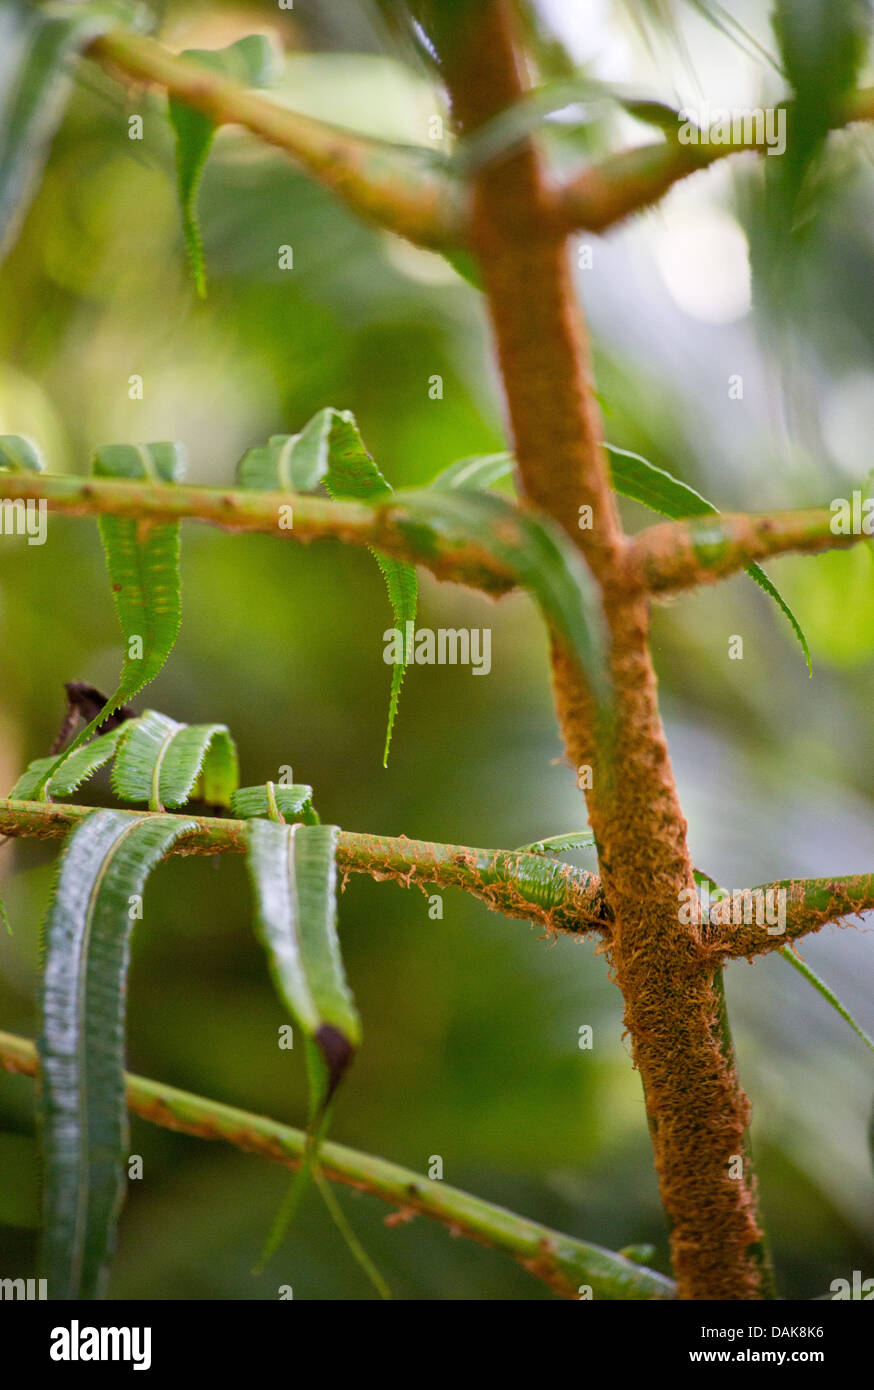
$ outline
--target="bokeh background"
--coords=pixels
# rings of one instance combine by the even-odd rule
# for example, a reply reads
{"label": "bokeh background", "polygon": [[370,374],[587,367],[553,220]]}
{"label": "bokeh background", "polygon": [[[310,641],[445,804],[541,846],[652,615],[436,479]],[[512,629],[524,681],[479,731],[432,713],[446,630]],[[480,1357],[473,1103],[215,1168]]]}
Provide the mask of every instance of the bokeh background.
{"label": "bokeh background", "polygon": [[[41,190],[0,279],[0,431],[31,434],[55,471],[86,472],[93,447],[114,441],[184,440],[192,482],[226,484],[246,447],[300,426],[323,405],[353,409],[372,453],[394,485],[422,485],[457,457],[504,447],[502,409],[480,297],[441,260],[360,225],[281,157],[235,129],[219,133],[200,197],[210,296],[198,304],[187,272],[173,185],[173,145],[158,96],[122,90],[93,64],[81,72]],[[494,603],[423,577],[420,625],[492,627],[492,672],[486,680],[463,668],[415,668],[409,672],[388,770],[380,765],[389,680],[381,637],[390,620],[379,574],[366,553],[229,535],[190,524],[183,531],[183,628],[168,667],[140,703],[186,721],[226,721],[238,741],[244,783],[264,782],[286,764],[313,787],[322,818],[350,829],[507,847],[584,825],[584,811],[555,729],[543,632],[525,596]],[[624,229],[571,246],[592,330],[607,439],[676,472],[724,509],[823,504],[864,482],[874,426],[874,134],[860,128],[834,136],[807,235],[792,250],[768,238],[762,164],[750,155],[694,177]],[[422,1170],[439,1153],[446,1180],[609,1248],[652,1240],[666,1270],[666,1236],[619,998],[591,944],[544,940],[450,891],[438,922],[419,893],[355,878],[341,900],[341,934],[349,975],[364,1018],[365,1042],[336,1113],[333,1138]],[[857,872],[874,868],[874,566],[870,545],[771,567],[811,640],[813,680],[787,622],[746,577],[655,610],[654,647],[666,721],[696,864],[732,888],[783,877]],[[874,1186],[866,1136],[874,1090],[874,1056],[787,964],[775,957],[727,971],[727,992],[783,1296],[818,1297],[837,1276],[874,1275]],[[176,860],[155,872],[135,940],[129,1004],[129,1069],[294,1123],[305,1120],[304,1054],[277,1049],[281,1015],[255,940],[242,861]],[[291,1282],[297,1298],[359,1299],[374,1296],[314,1197],[264,1273],[251,1272],[288,1181],[279,1167],[133,1120],[132,1151],[144,1155],[144,1179],[130,1184],[111,1292],[116,1298],[260,1299]],[[44,548],[4,537],[0,551],[0,784],[9,788],[30,758],[45,754],[62,717],[65,679],[114,688],[122,649],[94,522],[52,517]],[[160,33],[172,47],[220,46],[252,30],[272,34],[288,56],[278,91],[295,108],[429,150],[428,119],[445,108],[430,73],[373,5],[313,0],[286,13],[273,4],[171,4]],[[766,105],[784,92],[779,74],[749,43],[680,7],[675,30],[639,21],[656,7],[541,0],[537,57],[547,78],[575,70],[675,104]],[[398,1298],[535,1300],[550,1294],[502,1257],[450,1236],[424,1219],[387,1229],[383,1203],[341,1190],[340,1201]],[[14,932],[0,937],[0,1028],[33,1036],[39,924],[51,889],[56,847],[19,842],[0,849],[0,888]],[[0,1273],[35,1274],[38,1177],[30,1080],[0,1075]],[[821,932],[802,951],[869,1032],[874,1032],[874,943],[864,927]],[[607,102],[564,111],[546,137],[562,169],[622,144],[659,137]],[[773,55],[767,12],[753,2],[728,10]],[[128,115],[144,116],[144,140],[128,140]],[[294,271],[278,270],[280,245],[294,246]],[[578,1050],[578,1028],[594,1026],[594,1051]],[[744,637],[743,661],[728,660],[729,636]],[[128,399],[130,375],[143,376],[144,400]],[[730,399],[728,377],[741,374],[744,398]],[[442,401],[427,394],[433,374],[444,378]],[[630,529],[650,518],[626,506]]]}

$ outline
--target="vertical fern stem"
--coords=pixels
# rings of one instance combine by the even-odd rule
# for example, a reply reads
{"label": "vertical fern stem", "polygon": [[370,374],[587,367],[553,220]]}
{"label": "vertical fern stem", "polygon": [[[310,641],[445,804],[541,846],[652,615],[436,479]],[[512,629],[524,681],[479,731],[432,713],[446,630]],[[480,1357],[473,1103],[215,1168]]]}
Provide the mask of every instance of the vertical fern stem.
{"label": "vertical fern stem", "polygon": [[[720,1003],[700,926],[680,922],[681,892],[694,886],[683,818],[667,751],[649,646],[649,607],[644,587],[630,563],[610,486],[585,328],[573,294],[564,218],[538,151],[530,139],[481,169],[472,179],[471,238],[485,291],[505,393],[522,494],[529,504],[554,517],[580,549],[599,583],[612,644],[611,673],[618,708],[614,760],[609,770],[596,731],[589,691],[570,657],[554,641],[552,657],[554,696],[567,753],[574,768],[592,769],[587,810],[599,847],[603,890],[614,920],[609,956],[643,1084],[662,1199],[670,1223],[672,1254],[680,1296],[689,1299],[758,1299],[767,1292],[760,1256],[762,1241],[751,1174],[734,1159],[743,1152],[750,1111],[732,1059],[719,1044]],[[429,7],[457,126],[466,135],[520,98],[526,86],[512,0],[459,1]]]}

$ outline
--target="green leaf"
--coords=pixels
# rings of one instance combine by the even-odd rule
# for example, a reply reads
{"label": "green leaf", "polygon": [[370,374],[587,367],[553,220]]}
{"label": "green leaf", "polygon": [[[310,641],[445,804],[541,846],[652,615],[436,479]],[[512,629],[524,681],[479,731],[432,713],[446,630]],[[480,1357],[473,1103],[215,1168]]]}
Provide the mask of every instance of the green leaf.
{"label": "green leaf", "polygon": [[[575,76],[542,84],[499,112],[461,141],[451,161],[458,173],[468,177],[492,162],[508,155],[520,144],[545,129],[564,137],[585,127],[596,113],[611,104],[618,105],[634,118],[661,131],[669,139],[677,139],[681,119],[677,110],[661,102],[640,97],[636,94],[586,76]],[[586,109],[580,121],[551,122],[550,118],[577,105]]]}
{"label": "green leaf", "polygon": [[113,789],[121,799],[132,802],[147,802],[152,811],[181,807],[189,800],[196,788],[201,799],[217,807],[229,808],[239,779],[236,747],[226,726],[219,724],[190,725],[178,722],[155,711],[146,711],[139,719],[127,721],[122,727],[111,778]]}
{"label": "green leaf", "polygon": [[[179,523],[155,525],[135,518],[103,516],[98,523],[106,555],[114,600],[126,643],[119,687],[92,722],[81,730],[55,764],[55,770],[115,711],[157,676],[174,645],[180,622]],[[117,445],[100,448],[93,458],[93,472],[98,476],[144,479],[156,482],[176,482],[181,475],[184,453],[181,444],[162,443],[143,445]],[[45,782],[34,795],[45,796]]]}
{"label": "green leaf", "polygon": [[809,673],[812,678],[812,661],[806,637],[797,618],[772,581],[764,570],[758,564],[753,564],[746,568],[746,573],[774,600],[783,612],[792,627],[801,646],[805,657]]}
{"label": "green leaf", "polygon": [[[155,524],[137,518],[101,516],[98,523],[116,607],[126,644],[119,686],[96,718],[81,730],[55,764],[57,769],[112,713],[157,677],[174,645],[181,619],[179,561],[179,522]],[[116,445],[99,448],[92,460],[95,476],[146,480],[160,484],[179,481],[184,464],[184,446],[174,443],[157,443],[142,445]],[[37,790],[36,796],[45,796],[44,785]]]}
{"label": "green leaf", "polygon": [[[197,214],[197,199],[206,162],[218,127],[210,117],[170,97],[168,110],[169,118],[176,136],[177,190],[181,209],[186,247],[197,293],[200,298],[206,298],[205,261]],[[248,88],[264,86],[269,82],[272,63],[272,49],[269,39],[261,35],[250,35],[221,50],[187,50],[180,55]]]}
{"label": "green leaf", "polygon": [[[331,1101],[360,1042],[360,1020],[345,978],[336,931],[336,848],[339,831],[333,826],[284,825],[272,820],[254,819],[248,833],[247,863],[255,897],[257,930],[265,948],[279,996],[305,1035],[305,1054],[310,1087],[310,1130],[303,1162],[272,1227],[258,1268],[262,1268],[278,1248],[312,1178],[319,1184],[318,1152],[329,1123]],[[245,789],[246,793],[263,790],[268,794],[270,815],[278,816],[275,792],[299,789],[275,788],[271,782],[263,789]],[[364,1254],[352,1236],[356,1259]],[[364,1255],[365,1265],[372,1278],[375,1269]],[[339,1226],[348,1243],[349,1231]]]}
{"label": "green leaf", "polygon": [[391,495],[392,488],[365,449],[353,413],[329,407],[317,412],[297,435],[272,435],[266,445],[249,449],[238,463],[237,480],[241,486],[257,490],[308,491],[323,482],[332,496],[368,501]]}
{"label": "green leaf", "polygon": [[[719,514],[718,509],[693,488],[635,453],[605,443],[610,459],[612,483],[615,491],[642,504],[657,514],[676,520],[688,517]],[[756,563],[745,568],[747,573],[778,605],[790,623],[802,648],[811,677],[812,663],[806,637],[796,617],[764,570]]]}
{"label": "green leaf", "polygon": [[646,1243],[627,1245],[616,1252],[620,1256],[631,1261],[636,1264],[647,1266],[657,1254],[655,1245]]}
{"label": "green leaf", "polygon": [[[640,503],[660,515],[675,519],[693,516],[718,514],[718,510],[693,488],[635,453],[605,443],[610,458],[611,482],[615,491]],[[489,487],[512,472],[514,462],[512,454],[504,453],[466,459],[452,465],[434,479],[430,487],[441,490],[460,488],[480,489]],[[756,564],[747,567],[747,573],[779,606],[792,626],[804,653],[809,672],[812,676],[812,663],[806,637],[796,617],[766,573]]]}
{"label": "green leaf", "polygon": [[295,821],[310,825],[320,824],[320,819],[312,804],[312,787],[302,784],[280,785],[269,782],[264,785],[237,789],[231,797],[231,813],[241,819],[266,818],[276,821],[291,822]]}
{"label": "green leaf", "polygon": [[[159,673],[173,647],[180,623],[179,522],[154,525],[134,518],[103,516],[98,520],[116,607],[129,654],[135,637],[142,638],[143,656],[125,655],[119,688],[104,708],[98,722],[145,687]],[[157,443],[137,446],[125,445],[107,446],[97,451],[92,462],[95,476],[146,480],[156,483],[179,482],[184,471],[184,447],[177,443]]]}
{"label": "green leaf", "polygon": [[62,119],[72,83],[69,69],[70,59],[102,33],[118,25],[141,27],[141,7],[122,3],[81,3],[40,9],[24,0],[7,0],[0,13],[0,252],[5,252],[13,242],[31,200],[57,128]]}
{"label": "green leaf", "polygon": [[466,457],[455,462],[437,476],[429,486],[440,491],[461,488],[480,490],[488,488],[512,474],[515,466],[514,456],[509,452],[505,451],[486,455]]}
{"label": "green leaf", "polygon": [[339,831],[333,826],[284,825],[256,818],[249,829],[247,862],[255,898],[258,933],[267,952],[272,975],[280,998],[305,1034],[318,1048],[327,1076],[314,1101],[315,1114],[322,1116],[356,1051],[361,1037],[360,1020],[344,975],[336,929],[336,847]]}
{"label": "green leaf", "polygon": [[[324,432],[327,466],[324,477],[325,485],[332,498],[374,501],[392,494],[391,487],[365,448],[352,413],[329,410],[321,413],[326,417]],[[396,628],[405,631],[407,622],[415,623],[418,601],[418,582],[415,566],[370,549],[384,578]],[[387,765],[391,739],[406,669],[405,663],[396,663],[392,669],[389,711],[383,757],[383,766]]]}
{"label": "green leaf", "polygon": [[[375,502],[392,494],[392,488],[364,447],[353,413],[328,407],[317,413],[297,435],[273,435],[266,445],[248,450],[238,465],[237,475],[240,486],[261,490],[308,491],[323,483],[333,498]],[[407,562],[388,557],[371,548],[385,581],[396,627],[404,633],[407,622],[415,622],[418,598],[418,585],[415,567]],[[405,662],[393,665],[388,719],[383,761],[386,766],[406,667]]]}
{"label": "green leaf", "polygon": [[127,1157],[127,1121],[124,1076],[126,987],[132,919],[129,899],[141,895],[150,870],[193,823],[178,817],[138,817],[126,812],[98,810],[81,822],[67,841],[46,926],[41,1030],[38,1042],[41,1082],[39,1106],[43,1151],[45,1223],[40,1271],[45,1274],[51,1299],[91,1299],[103,1295],[115,1237],[115,1227],[124,1192],[124,1163]]}
{"label": "green leaf", "polygon": [[[32,800],[39,799],[40,789],[44,787],[44,796],[51,797],[71,795],[86,780],[112,757],[123,726],[119,725],[108,733],[94,738],[59,763],[55,756],[38,759],[31,762],[10,792],[11,799]],[[51,774],[53,768],[57,769],[46,782],[47,774]]]}
{"label": "green leaf", "polygon": [[692,516],[714,514],[717,509],[692,487],[633,452],[605,443],[604,447],[608,451],[612,485],[617,492],[642,504],[658,514],[678,519]]}
{"label": "green leaf", "polygon": [[151,810],[181,807],[193,794],[214,807],[229,808],[239,779],[236,747],[226,726],[220,724],[186,725],[154,711],[146,711],[141,717],[127,720],[109,733],[97,737],[60,760],[53,757],[38,759],[30,764],[11,792],[12,798],[21,799],[70,795],[95,771],[115,756],[111,779],[114,792],[124,801],[148,803]]}
{"label": "green leaf", "polygon": [[872,14],[869,0],[776,0],[771,17],[786,77],[794,92],[794,99],[786,108],[786,148],[780,158],[764,160],[763,202],[764,221],[751,240],[754,284],[759,301],[767,296],[770,323],[779,322],[790,311],[797,294],[803,294],[801,247],[835,203],[834,171],[821,159],[830,127],[841,122],[846,98],[854,86],[866,49]]}
{"label": "green leaf", "polygon": [[786,960],[819,992],[861,1039],[870,1050],[874,1051],[874,1041],[856,1022],[851,1015],[821,978],[787,945],[780,948],[779,955]]}
{"label": "green leaf", "polygon": [[718,894],[722,896],[727,896],[727,890],[722,889],[711,877],[702,871],[693,868],[693,876],[696,884],[705,888],[710,894]]}
{"label": "green leaf", "polygon": [[31,440],[19,435],[1,435],[0,440],[0,469],[16,472],[44,472],[45,464],[38,448]]}
{"label": "green leaf", "polygon": [[546,618],[563,637],[586,679],[606,728],[612,716],[612,691],[607,660],[608,636],[598,591],[583,558],[553,520],[523,511],[503,498],[458,487],[444,491],[431,488],[394,494],[410,518],[405,525],[418,549],[435,548],[439,538],[449,547],[476,544],[511,571],[538,602]]}
{"label": "green leaf", "polygon": [[519,847],[519,851],[540,854],[560,854],[570,850],[596,848],[594,832],[587,832],[572,832],[551,837]]}
{"label": "green leaf", "polygon": [[776,0],[772,20],[787,78],[795,92],[789,156],[810,158],[839,112],[842,101],[854,85],[858,70],[864,58],[866,42],[871,25],[871,6],[864,0],[842,0],[838,6],[831,0]]}

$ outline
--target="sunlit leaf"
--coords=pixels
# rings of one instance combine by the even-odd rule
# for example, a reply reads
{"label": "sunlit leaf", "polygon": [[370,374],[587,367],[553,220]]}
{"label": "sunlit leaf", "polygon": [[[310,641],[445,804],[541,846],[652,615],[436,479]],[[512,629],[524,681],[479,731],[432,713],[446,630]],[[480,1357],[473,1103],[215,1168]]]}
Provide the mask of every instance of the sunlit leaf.
{"label": "sunlit leaf", "polygon": [[[638,502],[660,515],[673,519],[718,514],[718,509],[690,486],[635,453],[606,444],[610,459],[612,485],[617,492]],[[745,568],[747,573],[778,605],[790,623],[802,648],[811,677],[812,665],[807,639],[795,615],[766,573],[759,565],[753,564]]]}
{"label": "sunlit leaf", "polygon": [[179,723],[155,711],[146,711],[141,718],[123,724],[111,777],[113,789],[120,799],[135,803],[146,802],[153,811],[179,807],[185,804],[196,790],[202,800],[219,808],[229,808],[238,778],[238,765],[235,745],[226,726],[218,724],[191,725]]}
{"label": "sunlit leaf", "polygon": [[[365,448],[352,413],[327,407],[311,419],[299,434],[272,436],[266,445],[249,449],[240,461],[237,472],[239,485],[260,490],[309,491],[322,482],[333,498],[372,501],[391,495],[391,487]],[[396,626],[403,633],[407,622],[416,622],[418,587],[415,566],[372,550],[385,582]],[[393,666],[383,765],[387,761],[406,665],[399,662]]]}
{"label": "sunlit leaf", "polygon": [[0,469],[15,472],[41,472],[45,470],[45,464],[38,448],[31,440],[19,435],[1,435],[0,440]]}
{"label": "sunlit leaf", "polygon": [[570,833],[550,837],[519,847],[520,851],[537,854],[561,854],[571,850],[595,848],[595,837],[593,831]]}
{"label": "sunlit leaf", "polygon": [[[124,634],[125,650],[119,686],[93,721],[81,730],[55,764],[57,768],[115,711],[158,675],[175,643],[181,619],[178,522],[156,524],[142,519],[101,515],[98,524],[107,562],[114,602]],[[179,481],[184,461],[183,447],[173,442],[141,445],[112,445],[98,450],[92,459],[95,476],[144,480],[159,484]],[[45,783],[34,794],[45,796]]]}
{"label": "sunlit leaf", "polygon": [[[70,795],[95,772],[112,758],[123,726],[119,726],[105,734],[97,736],[59,763],[59,759],[55,756],[37,759],[31,762],[10,792],[10,798],[25,800],[38,799],[39,789],[44,788],[44,795],[54,797]],[[46,784],[46,776],[53,768],[57,769]]]}
{"label": "sunlit leaf", "polygon": [[612,691],[607,660],[608,636],[598,591],[583,558],[553,520],[525,512],[501,497],[460,487],[443,490],[430,488],[395,494],[408,515],[407,525],[419,543],[440,541],[450,548],[473,544],[480,547],[509,570],[535,598],[549,623],[558,630],[587,680],[600,715],[609,722],[612,715]]}
{"label": "sunlit leaf", "polygon": [[298,821],[305,824],[320,824],[320,819],[312,804],[312,787],[301,784],[284,785],[269,782],[264,785],[237,789],[231,797],[231,810],[233,815],[242,819],[258,817],[287,822]]}

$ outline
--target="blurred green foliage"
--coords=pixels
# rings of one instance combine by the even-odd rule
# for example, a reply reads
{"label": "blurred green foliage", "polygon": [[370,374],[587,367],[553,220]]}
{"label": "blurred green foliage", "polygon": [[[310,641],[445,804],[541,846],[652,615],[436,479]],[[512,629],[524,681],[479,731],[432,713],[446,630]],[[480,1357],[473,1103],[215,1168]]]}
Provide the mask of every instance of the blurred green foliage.
{"label": "blurred green foliage", "polygon": [[[210,296],[199,304],[189,279],[173,193],[173,138],[157,96],[130,96],[89,65],[53,149],[43,187],[0,278],[0,431],[33,435],[54,471],[82,472],[99,444],[179,438],[189,448],[191,481],[225,483],[244,449],[299,426],[324,405],[354,410],[367,445],[394,487],[421,485],[456,458],[506,446],[482,302],[441,260],[359,225],[280,157],[236,130],[219,132],[200,197]],[[177,647],[146,702],[180,721],[228,723],[239,744],[243,783],[261,783],[291,764],[295,780],[313,784],[321,817],[349,829],[509,847],[584,825],[584,811],[561,749],[550,702],[546,641],[531,602],[520,596],[495,604],[424,578],[420,624],[493,627],[491,679],[473,681],[467,668],[415,668],[408,676],[388,770],[380,766],[389,670],[382,661],[386,598],[370,557],[330,545],[304,548],[187,525],[183,534],[183,621]],[[534,932],[450,891],[438,922],[417,892],[355,877],[341,898],[341,938],[365,1038],[336,1114],[333,1137],[426,1171],[430,1155],[442,1155],[446,1180],[608,1247],[652,1240],[665,1266],[666,1245],[639,1085],[622,1031],[621,1001],[591,945],[537,940]],[[591,313],[607,437],[684,477],[726,510],[824,502],[861,482],[870,433],[852,404],[874,379],[870,144],[850,133],[835,154],[841,174],[803,266],[807,291],[786,307],[793,329],[776,357],[771,325],[753,315],[720,326],[694,320],[671,302],[649,249],[659,213],[596,245],[595,270],[578,276]],[[730,887],[788,876],[870,870],[874,825],[871,704],[874,575],[868,548],[773,567],[812,644],[813,682],[783,619],[743,578],[655,610],[654,643],[668,729],[696,863]],[[874,1260],[871,1178],[865,1138],[874,1079],[864,1048],[782,962],[727,970],[727,988],[769,1225],[785,1296],[812,1296]],[[281,1014],[255,938],[242,860],[175,860],[155,872],[134,941],[129,1024],[130,1070],[298,1124],[306,1117],[303,1053],[278,1050]],[[288,1181],[278,1167],[134,1121],[131,1151],[144,1155],[144,1179],[130,1183],[111,1295],[122,1298],[272,1298],[288,1282],[300,1299],[373,1296],[314,1196],[275,1261],[257,1277],[251,1271]],[[53,518],[44,549],[7,536],[0,547],[0,781],[9,788],[29,759],[46,753],[64,712],[62,682],[79,678],[112,689],[122,648],[94,522]],[[383,29],[376,8],[326,0],[283,13],[272,4],[189,6],[170,0],[165,35],[176,46],[217,47],[253,30],[274,33],[292,53],[284,90],[289,104],[413,144],[427,144],[427,115],[443,107],[407,38]],[[388,1228],[381,1203],[343,1191],[339,1199],[397,1296],[418,1299],[542,1298],[549,1293],[502,1259],[418,1220]],[[14,930],[0,937],[0,1019],[4,1028],[33,1036],[38,935],[58,847],[21,842],[0,849],[0,887]],[[30,1081],[0,1076],[0,1272],[35,1274],[36,1165]],[[874,1026],[870,937],[831,929],[804,952],[866,1028]],[[748,174],[699,176],[697,197],[754,234],[762,192]],[[696,54],[722,54],[726,39],[695,30]],[[726,376],[745,373],[744,403],[728,401]],[[744,661],[727,660],[729,635],[744,635]],[[128,140],[128,115],[144,116],[143,142]],[[594,1051],[578,1050],[580,1025],[594,1025]],[[280,246],[294,246],[294,271],[278,269]],[[128,398],[130,375],[143,376],[143,400]],[[647,524],[646,513],[628,504],[628,526]],[[443,376],[443,399],[428,396],[431,376]]]}

